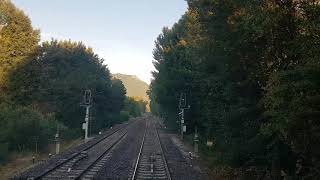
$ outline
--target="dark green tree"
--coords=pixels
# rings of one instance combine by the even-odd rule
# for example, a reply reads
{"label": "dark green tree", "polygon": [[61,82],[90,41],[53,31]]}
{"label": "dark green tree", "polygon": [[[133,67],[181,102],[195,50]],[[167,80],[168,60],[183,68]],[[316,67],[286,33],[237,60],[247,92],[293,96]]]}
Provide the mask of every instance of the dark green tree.
{"label": "dark green tree", "polygon": [[[110,119],[115,116],[119,116],[122,101],[124,100],[117,96],[126,92],[121,87],[117,88],[117,83],[112,90],[109,70],[103,63],[103,59],[101,59],[82,43],[77,43],[69,41],[58,41],[54,40],[49,42],[45,42],[39,47],[37,55],[31,57],[19,66],[11,75],[9,88],[11,93],[11,100],[18,104],[26,106],[31,106],[39,112],[45,115],[49,115],[55,112],[55,118],[70,128],[79,130],[84,119],[84,114],[85,110],[79,105],[82,103],[84,90],[88,89],[92,91],[92,106],[91,110],[92,122],[91,121],[92,132],[95,132],[105,126]],[[115,109],[112,103],[120,105]],[[119,90],[118,94],[115,92]]]}
{"label": "dark green tree", "polygon": [[263,1],[205,0],[188,0],[189,7],[187,13],[170,29],[164,28],[155,45],[154,55],[156,71],[148,93],[151,100],[151,110],[156,114],[165,118],[168,125],[177,128],[179,95],[183,92],[187,94],[191,108],[186,115],[188,133],[192,133],[195,126],[198,128],[203,140],[209,139],[214,141],[213,156],[214,164],[245,168],[249,166],[272,169],[272,176],[275,180],[280,177],[280,169],[295,177],[295,162],[298,157],[304,159],[305,167],[312,177],[316,177],[317,157],[317,138],[318,127],[314,120],[318,117],[319,76],[317,59],[319,58],[319,1],[283,1],[267,0]]}

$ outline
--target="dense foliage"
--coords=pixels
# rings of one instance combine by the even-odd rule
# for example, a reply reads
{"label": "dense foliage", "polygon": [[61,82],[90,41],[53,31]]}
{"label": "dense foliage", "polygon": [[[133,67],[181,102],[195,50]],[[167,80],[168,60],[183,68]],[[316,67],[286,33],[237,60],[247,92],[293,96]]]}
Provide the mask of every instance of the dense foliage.
{"label": "dense foliage", "polygon": [[8,73],[15,68],[15,66],[25,58],[34,53],[40,39],[39,32],[32,28],[30,19],[20,10],[15,8],[13,4],[6,0],[0,0],[0,64],[1,62],[0,71],[0,101],[4,101],[5,97],[2,90],[5,90],[8,79]]}
{"label": "dense foliage", "polygon": [[277,179],[281,174],[296,177],[319,177],[320,143],[319,129],[320,95],[320,6],[319,1],[295,0],[282,1],[270,0],[255,1],[221,0],[188,0],[189,8],[185,15],[171,29],[165,28],[156,41],[154,52],[154,64],[156,69],[149,93],[152,112],[164,117],[169,127],[178,128],[179,98],[181,93],[186,93],[188,102],[191,106],[191,110],[186,110],[187,133],[192,134],[196,126],[203,140],[214,140],[214,146],[209,154],[212,158],[213,164],[238,168],[256,167],[270,170],[273,179]]}
{"label": "dense foliage", "polygon": [[[138,115],[145,111],[140,107],[140,101],[128,100],[126,96],[126,89],[120,80],[111,79],[110,73],[103,60],[94,53],[92,49],[79,42],[50,40],[39,44],[39,31],[33,29],[30,20],[22,11],[18,9],[8,0],[0,0],[0,163],[8,158],[8,153],[16,151],[34,151],[36,143],[39,150],[45,149],[49,143],[53,143],[54,137],[58,127],[62,132],[61,139],[80,137],[83,133],[81,128],[84,121],[85,113],[84,107],[80,106],[83,101],[84,91],[89,89],[92,93],[92,101],[90,111],[90,135],[115,124],[128,120],[129,117]],[[128,112],[124,118],[124,111]]]}
{"label": "dense foliage", "polygon": [[9,152],[15,150],[20,152],[24,151],[45,149],[47,144],[53,141],[53,135],[56,131],[57,124],[59,125],[61,130],[66,129],[62,124],[58,123],[52,119],[44,117],[44,116],[32,110],[31,108],[19,106],[5,104],[1,104],[0,107],[1,108],[0,115],[0,125],[1,129],[0,134],[0,162],[8,159]]}
{"label": "dense foliage", "polygon": [[[103,60],[93,53],[91,49],[86,47],[80,43],[75,43],[68,41],[53,41],[44,43],[37,49],[37,55],[33,56],[21,63],[10,76],[9,86],[8,91],[12,101],[21,105],[30,105],[35,109],[43,114],[49,114],[54,112],[56,118],[70,128],[79,128],[84,120],[84,108],[80,106],[83,96],[83,92],[86,88],[92,90],[93,104],[91,115],[93,120],[92,122],[93,132],[104,126],[103,121],[108,121],[108,114],[119,113],[121,109],[121,104],[123,100],[117,96],[125,96],[125,90],[123,86],[117,89],[111,87],[110,74],[106,66],[102,65]],[[113,91],[119,91],[117,94]]]}
{"label": "dense foliage", "polygon": [[147,102],[143,99],[145,98],[135,97],[127,97],[125,101],[125,104],[124,111],[128,112],[130,116],[137,117],[143,115],[141,114],[146,112],[146,110]]}

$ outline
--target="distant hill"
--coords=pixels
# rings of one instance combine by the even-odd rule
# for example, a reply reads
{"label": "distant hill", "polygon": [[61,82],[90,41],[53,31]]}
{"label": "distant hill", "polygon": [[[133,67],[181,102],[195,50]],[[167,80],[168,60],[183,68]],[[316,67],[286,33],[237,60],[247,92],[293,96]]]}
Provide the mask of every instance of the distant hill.
{"label": "distant hill", "polygon": [[139,79],[137,76],[133,75],[128,75],[122,74],[116,73],[118,74],[112,74],[113,77],[122,81],[127,90],[127,96],[132,97],[142,97],[143,99],[148,100],[149,99],[147,94],[146,91],[148,90],[149,86],[147,83]]}

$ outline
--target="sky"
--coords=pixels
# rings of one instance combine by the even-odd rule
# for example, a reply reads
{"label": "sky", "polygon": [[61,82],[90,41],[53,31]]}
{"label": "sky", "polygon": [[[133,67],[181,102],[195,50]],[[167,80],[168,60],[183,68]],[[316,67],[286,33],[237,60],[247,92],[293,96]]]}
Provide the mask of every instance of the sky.
{"label": "sky", "polygon": [[42,40],[50,40],[51,38],[60,39],[70,39],[74,41],[82,41],[88,46],[93,48],[94,52],[104,59],[109,68],[112,73],[119,73],[135,75],[144,81],[150,84],[151,72],[154,68],[152,63],[153,59],[152,53],[154,46],[154,42],[164,26],[171,27],[184,13],[187,9],[187,4],[185,0],[13,0],[16,6],[23,10],[31,18],[34,28],[40,29]]}

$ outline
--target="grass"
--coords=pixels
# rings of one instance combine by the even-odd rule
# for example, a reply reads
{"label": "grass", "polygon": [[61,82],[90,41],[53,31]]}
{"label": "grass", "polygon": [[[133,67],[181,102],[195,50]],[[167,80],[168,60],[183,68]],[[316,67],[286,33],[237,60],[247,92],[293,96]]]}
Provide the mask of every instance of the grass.
{"label": "grass", "polygon": [[[39,153],[36,157],[35,154],[31,152],[27,152],[21,153],[14,152],[10,154],[9,161],[8,163],[4,165],[0,165],[0,171],[1,179],[9,179],[15,174],[19,171],[23,170],[33,165],[32,158],[34,155],[36,158],[36,162],[47,159],[49,153],[54,154],[55,150],[55,146],[53,145],[49,145],[48,149],[50,149],[46,152]],[[80,139],[75,139],[77,140],[67,141],[62,143],[61,148],[61,152],[63,152],[82,143],[84,141]]]}

